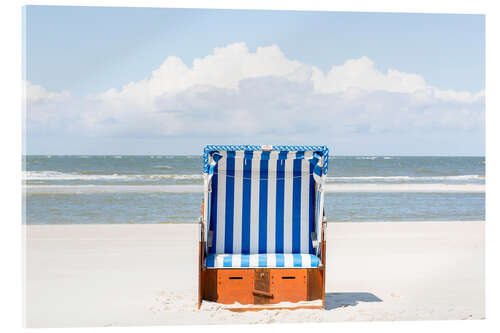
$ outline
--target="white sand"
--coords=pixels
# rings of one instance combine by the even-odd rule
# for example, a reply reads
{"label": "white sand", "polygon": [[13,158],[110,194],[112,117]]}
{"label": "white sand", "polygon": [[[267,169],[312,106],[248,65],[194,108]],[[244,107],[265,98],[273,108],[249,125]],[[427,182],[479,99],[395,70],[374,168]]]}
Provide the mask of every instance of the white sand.
{"label": "white sand", "polygon": [[268,310],[257,312],[236,313],[221,309],[219,304],[205,302],[200,312],[196,308],[197,282],[197,226],[173,224],[143,225],[93,225],[25,226],[26,238],[26,326],[33,327],[153,325],[188,324],[302,322],[386,320],[471,319],[484,318],[484,222],[381,222],[375,223],[328,223],[327,285],[327,310]]}

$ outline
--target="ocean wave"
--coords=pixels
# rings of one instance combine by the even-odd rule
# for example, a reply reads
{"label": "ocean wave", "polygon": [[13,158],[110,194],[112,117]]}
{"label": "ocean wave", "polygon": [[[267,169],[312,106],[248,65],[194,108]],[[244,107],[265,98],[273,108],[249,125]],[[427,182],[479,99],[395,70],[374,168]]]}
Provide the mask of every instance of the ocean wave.
{"label": "ocean wave", "polygon": [[328,193],[344,193],[348,192],[363,193],[377,193],[381,192],[394,193],[485,193],[485,186],[480,184],[386,184],[382,185],[378,184],[325,184],[325,191]]}
{"label": "ocean wave", "polygon": [[[44,180],[80,180],[84,181],[99,180],[120,180],[124,181],[139,180],[157,180],[161,179],[184,180],[202,180],[202,174],[109,174],[105,174],[104,171],[86,171],[79,173],[67,173],[56,171],[23,171],[23,181]],[[486,176],[476,174],[474,175],[438,176],[346,176],[335,176],[327,177],[327,182],[331,183],[352,181],[359,182],[411,182],[434,181],[456,181],[479,180],[484,180]],[[175,169],[167,165],[160,165],[152,168],[161,169]]]}
{"label": "ocean wave", "polygon": [[198,179],[202,179],[202,175],[200,174],[190,174],[184,175],[180,174],[157,174],[155,175],[142,175],[147,179],[171,179],[182,180],[186,180],[190,179],[191,180]]}
{"label": "ocean wave", "polygon": [[157,165],[159,166],[154,166],[151,168],[156,169],[166,169],[164,170],[174,169],[174,167],[167,165]]}
{"label": "ocean wave", "polygon": [[99,174],[77,173],[66,173],[55,171],[23,171],[23,180],[27,181],[34,180],[82,180],[86,181],[95,180],[125,180],[123,181],[131,180],[172,179],[177,180],[202,179],[202,174]]}
{"label": "ocean wave", "polygon": [[23,188],[28,195],[37,194],[85,194],[108,193],[203,193],[203,185],[24,185]]}
{"label": "ocean wave", "polygon": [[474,180],[483,179],[486,177],[483,175],[458,175],[456,176],[421,176],[417,177],[411,176],[351,176],[353,177],[345,176],[331,177],[327,177],[327,182],[346,181],[404,181],[455,181]]}
{"label": "ocean wave", "polygon": [[389,160],[393,159],[393,157],[387,156],[362,156],[358,157],[355,157],[355,159],[360,160],[371,160],[380,159]]}
{"label": "ocean wave", "polygon": [[[203,193],[203,185],[24,185],[23,188],[28,195],[35,194],[80,194],[103,193]],[[485,193],[485,186],[478,184],[387,184],[383,185],[375,184],[328,184],[324,186],[326,193],[377,193],[381,192],[392,193]]]}
{"label": "ocean wave", "polygon": [[97,174],[75,173],[66,173],[55,171],[24,171],[22,179],[26,181],[33,180],[124,180],[129,179],[129,175],[109,174]]}

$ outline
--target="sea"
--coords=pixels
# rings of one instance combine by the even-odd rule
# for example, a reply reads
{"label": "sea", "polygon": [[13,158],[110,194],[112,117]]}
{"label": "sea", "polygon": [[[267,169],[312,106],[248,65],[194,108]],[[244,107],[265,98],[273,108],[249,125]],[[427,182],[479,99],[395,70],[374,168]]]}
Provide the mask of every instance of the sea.
{"label": "sea", "polygon": [[[202,195],[202,156],[170,156],[166,155],[130,156],[93,156],[29,155],[23,157],[23,224],[96,224],[193,223],[199,220]],[[326,186],[325,207],[327,220],[333,222],[428,221],[485,221],[485,157],[334,156],[330,158]]]}

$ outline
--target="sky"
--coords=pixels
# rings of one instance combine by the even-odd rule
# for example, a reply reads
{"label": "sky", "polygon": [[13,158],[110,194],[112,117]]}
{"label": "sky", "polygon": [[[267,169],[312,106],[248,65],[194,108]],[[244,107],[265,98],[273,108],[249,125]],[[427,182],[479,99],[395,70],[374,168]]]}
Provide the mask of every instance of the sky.
{"label": "sky", "polygon": [[25,83],[25,154],[199,154],[205,144],[327,144],[335,155],[485,155],[485,36],[483,15],[319,12],[307,11],[261,11],[185,9],[28,6],[24,12],[25,29],[23,78]]}

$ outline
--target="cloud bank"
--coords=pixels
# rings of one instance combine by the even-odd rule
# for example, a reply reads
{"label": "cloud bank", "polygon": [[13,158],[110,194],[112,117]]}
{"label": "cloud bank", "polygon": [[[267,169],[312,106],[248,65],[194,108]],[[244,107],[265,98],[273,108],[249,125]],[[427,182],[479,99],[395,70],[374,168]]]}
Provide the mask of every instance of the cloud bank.
{"label": "cloud bank", "polygon": [[201,144],[217,142],[246,143],[263,143],[262,138],[282,143],[307,139],[329,143],[341,138],[363,134],[367,137],[400,136],[403,140],[411,133],[424,133],[438,137],[442,132],[455,133],[458,139],[464,133],[474,132],[484,136],[484,91],[475,92],[444,90],[429,85],[421,75],[390,69],[385,73],[379,70],[369,58],[351,59],[325,73],[315,66],[288,59],[278,46],[259,47],[253,54],[244,43],[235,43],[222,48],[215,48],[212,54],[200,59],[195,59],[191,67],[175,56],[169,56],[148,78],[117,88],[112,88],[99,94],[83,97],[72,96],[67,92],[52,92],[26,81],[26,128],[28,136],[60,135],[64,134],[84,138],[114,137],[167,138],[196,137]]}

